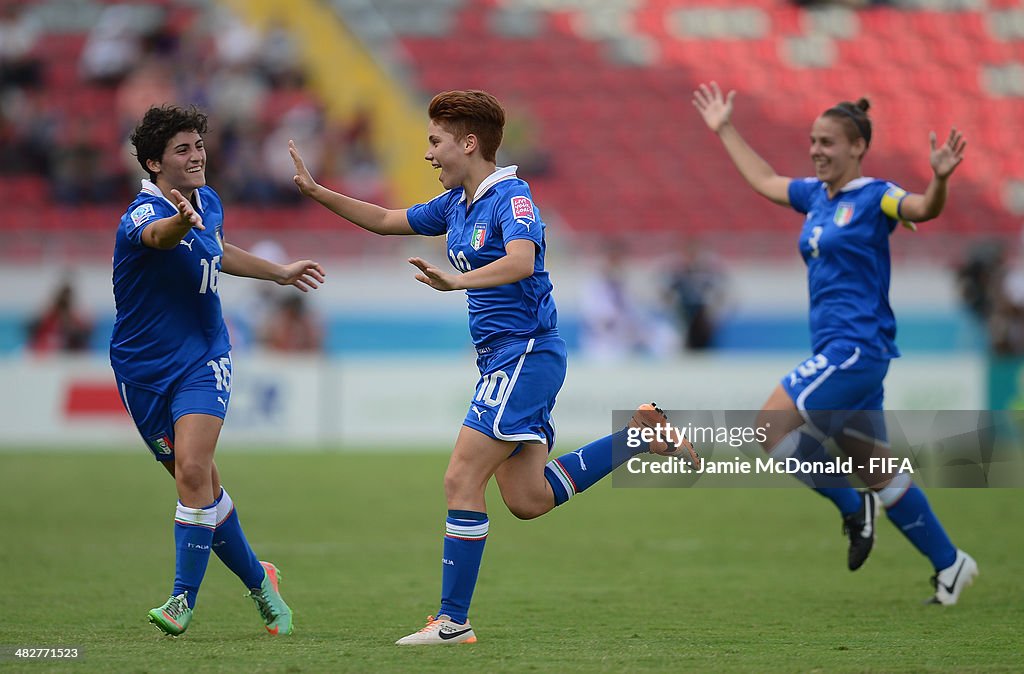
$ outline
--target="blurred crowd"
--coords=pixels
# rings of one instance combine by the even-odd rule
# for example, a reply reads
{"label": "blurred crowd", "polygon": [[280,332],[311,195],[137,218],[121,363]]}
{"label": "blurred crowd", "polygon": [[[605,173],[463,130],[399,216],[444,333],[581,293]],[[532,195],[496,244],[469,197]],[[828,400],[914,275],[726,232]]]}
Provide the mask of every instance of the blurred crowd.
{"label": "blurred crowd", "polygon": [[991,353],[1006,356],[1024,356],[1024,238],[1017,252],[1008,251],[1005,242],[996,240],[978,242],[970,248],[957,271],[957,277],[961,296],[967,309],[987,331]]}
{"label": "blurred crowd", "polygon": [[[339,185],[355,196],[375,200],[384,198],[384,181],[370,140],[371,120],[365,113],[340,123],[327,118],[321,104],[307,93],[296,43],[284,29],[254,30],[225,9],[125,4],[105,5],[90,28],[73,65],[51,56],[45,42],[57,36],[46,35],[38,3],[2,1],[0,5],[0,175],[27,174],[45,178],[54,201],[71,205],[128,200],[137,190],[141,171],[131,154],[126,138],[150,105],[165,103],[196,104],[210,116],[208,181],[226,200],[260,204],[296,203],[300,198],[291,181],[293,170],[287,151],[287,139],[295,139],[314,173]],[[66,78],[59,74],[73,68]]]}
{"label": "blurred crowd", "polygon": [[685,350],[696,351],[714,348],[717,329],[727,306],[727,273],[721,260],[709,249],[693,244],[684,247],[681,252],[658,265],[655,287],[648,290],[630,282],[629,265],[638,261],[625,257],[625,246],[609,246],[600,256],[592,274],[584,281],[580,298],[580,347],[583,354],[594,360],[610,362],[638,356],[671,357]]}

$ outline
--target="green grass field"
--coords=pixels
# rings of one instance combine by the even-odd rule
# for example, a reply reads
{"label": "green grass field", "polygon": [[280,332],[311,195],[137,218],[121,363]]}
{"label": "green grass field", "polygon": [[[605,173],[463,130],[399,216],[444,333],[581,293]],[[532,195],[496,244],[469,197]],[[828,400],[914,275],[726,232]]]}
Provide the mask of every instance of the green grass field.
{"label": "green grass field", "polygon": [[496,491],[490,493],[492,525],[472,614],[480,643],[447,648],[399,649],[392,641],[418,628],[437,605],[444,506],[441,484],[445,454],[225,454],[217,461],[257,555],[278,564],[285,576],[281,589],[296,613],[296,632],[289,638],[269,638],[242,586],[213,556],[191,628],[181,639],[164,638],[145,620],[146,610],[165,601],[173,572],[172,514],[175,498],[172,480],[139,449],[139,453],[0,454],[0,646],[80,646],[85,658],[78,662],[0,662],[19,671],[273,672],[382,671],[1021,671],[1020,635],[1024,624],[1024,498],[1019,490],[933,490],[928,495],[958,544],[977,557],[982,575],[953,608],[920,605],[930,592],[930,565],[885,521],[874,554],[861,572],[847,572],[839,517],[828,502],[802,489],[621,489],[602,484],[540,520],[521,523],[506,513]]}

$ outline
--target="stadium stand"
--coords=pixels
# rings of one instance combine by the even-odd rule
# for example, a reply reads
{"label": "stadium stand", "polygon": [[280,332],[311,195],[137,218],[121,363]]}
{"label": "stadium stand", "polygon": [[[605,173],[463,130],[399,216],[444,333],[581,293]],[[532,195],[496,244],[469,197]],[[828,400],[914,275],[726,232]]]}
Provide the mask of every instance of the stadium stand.
{"label": "stadium stand", "polygon": [[[767,207],[743,185],[714,138],[699,122],[689,102],[694,84],[711,79],[740,92],[736,123],[780,173],[807,174],[806,133],[815,115],[840,99],[871,98],[877,134],[865,169],[919,191],[927,182],[927,131],[959,126],[970,141],[969,157],[957,175],[946,214],[896,253],[945,259],[962,248],[963,237],[1019,234],[1024,200],[1024,155],[1018,152],[1024,120],[1024,10],[1016,0],[927,2],[853,10],[839,7],[801,7],[783,0],[481,0],[319,0],[398,74],[409,77],[417,99],[447,88],[486,87],[508,103],[518,127],[510,128],[505,161],[517,161],[552,218],[577,234],[635,242],[637,249],[698,237],[725,255],[792,255],[794,240],[776,233],[797,227],[792,214]],[[263,167],[264,141],[286,124],[304,124],[325,141],[320,174],[336,186],[377,189],[373,196],[409,193],[406,176],[396,184],[380,156],[378,120],[359,118],[349,105],[340,115],[319,86],[307,87],[308,67],[286,35],[248,31],[207,0],[120,3],[1,0],[0,197],[13,206],[0,215],[0,229],[10,233],[2,257],[86,257],[110,254],[106,232],[135,187],[136,175],[123,144],[127,121],[148,96],[160,96],[159,77],[169,73],[177,94],[217,107],[216,92],[228,84],[249,99],[248,114],[211,133],[220,155],[210,180],[232,205],[234,239],[243,245],[286,223],[290,231],[308,233],[296,243],[343,254],[389,245],[370,237],[345,237],[319,214],[295,204],[286,184],[271,175],[236,175],[231,162]],[[114,7],[136,8],[128,70],[114,75],[84,71],[84,55]],[[241,52],[273,39],[275,61],[234,57],[222,41]],[[231,40],[211,40],[210,12]],[[193,63],[183,58],[185,50],[216,55]],[[345,89],[345,69],[337,65],[337,81],[325,86]],[[371,148],[354,159],[344,150],[362,143]],[[68,180],[83,166],[88,182]],[[225,2],[235,8],[266,3]],[[418,160],[420,147],[406,149]],[[227,112],[214,109],[221,124]]]}
{"label": "stadium stand", "polygon": [[[543,202],[556,208],[570,226],[582,232],[633,233],[648,246],[651,234],[674,240],[697,233],[724,253],[789,252],[793,242],[772,232],[794,227],[793,216],[767,207],[742,186],[714,139],[695,119],[688,101],[696,82],[712,79],[741,92],[737,120],[754,145],[783,173],[807,174],[806,132],[815,115],[839,100],[872,97],[877,136],[866,168],[920,191],[928,181],[927,132],[958,125],[971,141],[970,157],[960,172],[946,214],[914,243],[923,254],[945,258],[962,236],[1017,235],[1021,222],[1017,193],[1024,170],[1024,157],[1008,150],[1020,144],[1024,108],[1019,71],[1024,42],[1018,27],[1021,7],[963,11],[878,7],[856,12],[836,6],[810,10],[774,0],[709,0],[699,4],[670,0],[629,3],[600,3],[581,0],[533,0],[525,3],[544,19],[530,37],[507,37],[492,29],[488,18],[512,3],[472,2],[451,10],[460,36],[471,30],[484,31],[486,38],[470,41],[413,33],[401,37],[418,69],[420,86],[426,91],[467,86],[483,87],[534,110],[542,121],[543,142],[553,148],[551,174],[530,179]],[[655,57],[646,67],[616,65],[608,38],[592,30],[611,9],[627,16],[619,31],[652,41]],[[387,17],[391,2],[377,3]]]}

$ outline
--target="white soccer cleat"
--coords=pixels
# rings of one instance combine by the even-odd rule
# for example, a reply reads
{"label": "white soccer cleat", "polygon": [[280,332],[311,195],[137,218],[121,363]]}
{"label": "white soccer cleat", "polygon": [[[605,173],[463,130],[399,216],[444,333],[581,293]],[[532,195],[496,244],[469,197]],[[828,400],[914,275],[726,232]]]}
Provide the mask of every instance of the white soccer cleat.
{"label": "white soccer cleat", "polygon": [[464,624],[460,624],[451,620],[450,616],[442,614],[436,617],[428,615],[427,624],[417,632],[396,641],[396,645],[444,645],[468,643],[473,643],[477,641],[474,631],[468,621]]}
{"label": "white soccer cleat", "polygon": [[973,558],[958,548],[956,558],[952,565],[936,573],[931,579],[932,583],[936,590],[934,595],[925,603],[938,604],[947,606],[956,604],[963,589],[972,584],[979,573],[978,565]]}

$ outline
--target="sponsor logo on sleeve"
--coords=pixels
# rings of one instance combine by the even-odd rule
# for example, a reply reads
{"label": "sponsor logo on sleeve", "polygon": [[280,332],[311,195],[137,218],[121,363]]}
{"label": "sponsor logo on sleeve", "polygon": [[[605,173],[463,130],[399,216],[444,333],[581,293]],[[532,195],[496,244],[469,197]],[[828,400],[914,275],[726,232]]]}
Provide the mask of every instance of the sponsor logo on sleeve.
{"label": "sponsor logo on sleeve", "polygon": [[532,221],[536,219],[533,203],[528,197],[522,196],[514,196],[511,200],[513,218],[516,219],[524,218]]}
{"label": "sponsor logo on sleeve", "polygon": [[155,216],[155,212],[152,204],[146,203],[137,207],[131,212],[130,216],[135,229]]}

